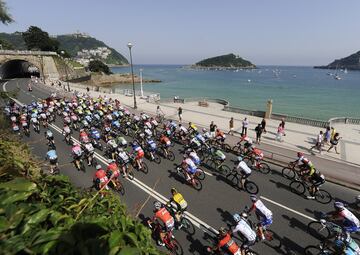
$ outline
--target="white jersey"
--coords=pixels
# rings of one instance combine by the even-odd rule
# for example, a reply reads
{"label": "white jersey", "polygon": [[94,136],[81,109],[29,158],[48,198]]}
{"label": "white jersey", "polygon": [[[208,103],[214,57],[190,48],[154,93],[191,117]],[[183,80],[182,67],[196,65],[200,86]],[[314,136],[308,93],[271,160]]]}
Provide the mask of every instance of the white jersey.
{"label": "white jersey", "polygon": [[188,155],[193,159],[193,161],[197,162],[200,161],[200,160],[197,154],[195,153],[197,152],[192,152]]}
{"label": "white jersey", "polygon": [[118,146],[114,140],[110,140],[106,143],[109,145],[114,148],[118,148],[116,147]]}
{"label": "white jersey", "polygon": [[251,170],[244,161],[243,161],[239,162],[239,163],[237,167],[237,169],[241,168],[242,171],[246,174],[251,174]]}
{"label": "white jersey", "polygon": [[38,121],[37,118],[33,117],[32,119],[31,117],[31,122],[35,124],[39,122]]}
{"label": "white jersey", "polygon": [[256,211],[257,215],[259,213],[264,217],[268,219],[271,219],[272,217],[272,212],[265,206],[261,200],[257,200],[255,203]]}
{"label": "white jersey", "polygon": [[87,143],[86,145],[85,143],[85,149],[89,152],[95,151],[94,150],[94,148],[92,144],[91,143]]}
{"label": "white jersey", "polygon": [[345,219],[351,222],[358,227],[360,227],[360,223],[358,218],[351,212],[346,208],[345,208],[338,214],[341,215]]}
{"label": "white jersey", "polygon": [[187,158],[186,157],[185,161],[188,166],[193,169],[197,167],[196,166],[194,162],[191,160],[193,159]]}
{"label": "white jersey", "polygon": [[127,162],[129,159],[129,157],[126,152],[122,151],[124,152],[120,152],[118,153],[119,157],[124,161],[122,162]]}
{"label": "white jersey", "polygon": [[69,127],[70,126],[67,126],[63,128],[64,132],[67,134],[69,134],[71,131]]}
{"label": "white jersey", "polygon": [[256,234],[248,224],[245,220],[241,219],[238,223],[236,227],[233,231],[233,233],[240,232],[247,240],[251,242],[256,240]]}
{"label": "white jersey", "polygon": [[184,131],[182,132],[186,133],[189,131],[183,126],[181,126],[180,129],[180,131]]}

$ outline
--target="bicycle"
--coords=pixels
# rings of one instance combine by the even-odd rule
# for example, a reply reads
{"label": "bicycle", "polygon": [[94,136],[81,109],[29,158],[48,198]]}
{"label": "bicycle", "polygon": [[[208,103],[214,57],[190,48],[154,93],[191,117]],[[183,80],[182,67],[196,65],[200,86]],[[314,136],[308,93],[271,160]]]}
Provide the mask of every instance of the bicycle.
{"label": "bicycle", "polygon": [[[314,185],[305,180],[304,181],[302,176],[301,178],[296,178],[289,184],[290,190],[294,193],[298,195],[303,195],[307,189],[308,190],[309,190],[314,187]],[[332,201],[332,197],[328,191],[318,188],[322,185],[318,185],[320,186],[315,187],[316,191],[313,195],[314,196],[316,201],[323,204],[327,204],[331,202]]]}
{"label": "bicycle", "polygon": [[157,151],[151,151],[147,149],[145,149],[145,156],[147,159],[156,163],[159,164],[161,163],[161,157],[155,152]]}
{"label": "bicycle", "polygon": [[164,146],[161,146],[160,144],[160,150],[159,150],[163,157],[171,161],[174,161],[175,159],[175,155],[172,151],[168,149]]}
{"label": "bicycle", "polygon": [[204,172],[200,169],[202,171],[197,171],[196,173],[191,176],[190,175],[190,179],[187,178],[188,174],[187,174],[185,169],[180,165],[176,167],[176,171],[178,175],[182,174],[187,183],[191,185],[195,190],[200,191],[202,188],[202,184],[199,177],[205,176]]}
{"label": "bicycle", "polygon": [[81,171],[85,172],[86,168],[85,169],[85,165],[82,158],[80,157],[81,158],[77,158],[72,161],[72,162],[77,170],[80,171]]}
{"label": "bicycle", "polygon": [[139,171],[141,171],[145,173],[146,175],[148,172],[148,167],[146,163],[141,159],[140,164],[140,169],[137,162],[137,161],[134,157],[130,157],[131,165],[132,163],[133,168]]}
{"label": "bicycle", "polygon": [[[271,170],[269,165],[268,164],[263,162],[259,162],[257,159],[256,161],[253,155],[246,155],[245,157],[244,155],[243,161],[245,161],[250,168],[257,170],[262,173],[265,174],[269,174]],[[254,164],[255,162],[255,166]]]}
{"label": "bicycle", "polygon": [[109,185],[110,187],[120,194],[123,195],[125,194],[125,190],[124,187],[120,181],[117,178],[113,179],[115,178],[110,178]]}
{"label": "bicycle", "polygon": [[240,173],[234,168],[226,177],[231,183],[232,186],[238,188],[242,189],[244,190],[250,194],[257,194],[259,190],[258,187],[255,182],[250,181],[248,178],[246,178],[244,183],[242,188],[241,186],[241,180],[243,177],[244,176]]}
{"label": "bicycle", "polygon": [[[175,221],[177,229],[182,229],[187,233],[191,235],[195,234],[195,228],[192,222],[188,219],[183,211],[176,210],[171,204],[170,202],[169,202],[165,204],[166,209],[168,210],[173,218],[176,219]],[[181,227],[181,228],[178,227],[182,226]]]}
{"label": "bicycle", "polygon": [[288,166],[284,167],[282,170],[282,176],[286,178],[286,179],[293,180],[298,176],[298,174],[299,170],[296,170],[296,166],[293,162],[289,162]]}
{"label": "bicycle", "polygon": [[[167,231],[166,233],[162,232],[162,235],[160,234],[162,240],[161,240],[165,245],[165,246],[170,252],[170,254],[178,255],[182,255],[183,253],[183,249],[180,244],[175,238],[172,233],[172,231]],[[155,236],[158,231],[160,231],[160,226],[150,221],[152,220],[148,220],[148,222],[147,222],[149,227],[152,231],[152,236],[156,239],[159,237]]]}
{"label": "bicycle", "polygon": [[342,228],[338,225],[332,222],[330,222],[322,218],[321,220],[315,221],[310,222],[307,226],[307,232],[311,235],[317,239],[322,241],[323,240],[329,239],[335,237],[337,234],[342,233]]}
{"label": "bicycle", "polygon": [[237,142],[237,144],[232,147],[231,150],[235,155],[239,156],[243,154],[244,154],[243,145],[242,146],[241,142]]}
{"label": "bicycle", "polygon": [[206,162],[205,164],[211,169],[213,169],[225,175],[228,175],[231,171],[230,167],[224,164],[224,162],[216,158],[212,155],[210,155],[210,157]]}
{"label": "bicycle", "polygon": [[219,147],[226,152],[230,152],[232,149],[229,144],[225,143],[224,139],[215,139],[217,138],[210,140],[210,144],[213,144],[211,145]]}

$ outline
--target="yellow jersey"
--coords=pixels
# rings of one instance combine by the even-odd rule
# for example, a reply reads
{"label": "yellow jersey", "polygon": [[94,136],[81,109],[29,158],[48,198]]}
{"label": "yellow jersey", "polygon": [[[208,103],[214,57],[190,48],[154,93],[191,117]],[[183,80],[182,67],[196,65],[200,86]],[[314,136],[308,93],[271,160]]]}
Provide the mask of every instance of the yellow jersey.
{"label": "yellow jersey", "polygon": [[173,199],[179,206],[180,204],[181,209],[184,210],[185,210],[187,206],[187,202],[186,201],[180,193],[175,193],[177,194],[173,195]]}

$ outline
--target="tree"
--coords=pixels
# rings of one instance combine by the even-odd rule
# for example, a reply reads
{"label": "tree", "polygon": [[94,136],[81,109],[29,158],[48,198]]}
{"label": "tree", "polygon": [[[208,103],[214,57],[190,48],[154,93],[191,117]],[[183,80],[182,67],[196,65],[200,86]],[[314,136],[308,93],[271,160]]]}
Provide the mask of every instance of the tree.
{"label": "tree", "polygon": [[30,26],[28,30],[22,34],[24,40],[28,49],[31,50],[36,49],[34,50],[51,51],[58,51],[59,46],[59,42],[56,39],[50,38],[48,33],[35,26]]}
{"label": "tree", "polygon": [[4,24],[8,24],[12,22],[13,22],[13,20],[11,16],[8,12],[8,10],[6,4],[3,0],[0,0],[0,21]]}
{"label": "tree", "polygon": [[14,45],[7,41],[7,40],[0,38],[0,41],[1,49],[6,50],[13,50],[15,48]]}
{"label": "tree", "polygon": [[102,72],[106,74],[111,74],[111,72],[108,66],[101,61],[99,60],[94,60],[90,62],[88,67],[91,72]]}

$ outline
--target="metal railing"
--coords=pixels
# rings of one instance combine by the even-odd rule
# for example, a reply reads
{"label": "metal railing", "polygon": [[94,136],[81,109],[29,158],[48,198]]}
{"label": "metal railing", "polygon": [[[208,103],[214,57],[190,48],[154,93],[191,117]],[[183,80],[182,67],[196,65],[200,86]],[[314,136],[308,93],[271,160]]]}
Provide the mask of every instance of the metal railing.
{"label": "metal railing", "polygon": [[359,118],[343,117],[334,117],[336,118],[332,118],[328,121],[330,126],[331,125],[332,125],[336,123],[345,124],[351,124],[360,125],[360,120]]}
{"label": "metal railing", "polygon": [[56,56],[59,55],[55,52],[47,51],[39,51],[21,50],[0,50],[0,55],[34,55],[51,56]]}

